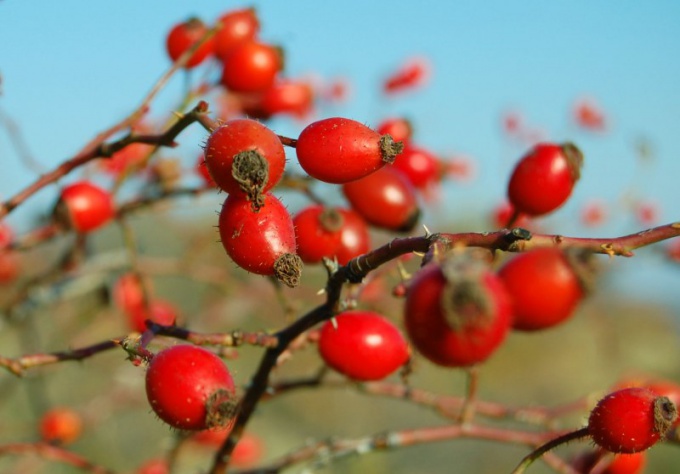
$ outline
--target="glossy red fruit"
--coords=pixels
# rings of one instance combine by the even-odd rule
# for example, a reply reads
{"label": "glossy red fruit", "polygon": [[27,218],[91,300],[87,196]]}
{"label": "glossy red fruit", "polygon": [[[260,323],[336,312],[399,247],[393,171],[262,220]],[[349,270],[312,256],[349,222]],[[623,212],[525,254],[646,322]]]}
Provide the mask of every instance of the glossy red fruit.
{"label": "glossy red fruit", "polygon": [[347,183],[342,186],[342,191],[354,210],[369,223],[377,227],[394,231],[407,232],[413,229],[417,223],[420,213],[415,189],[402,173],[390,167],[385,167],[361,179]]}
{"label": "glossy red fruit", "polygon": [[112,290],[113,300],[118,308],[127,313],[134,312],[144,307],[144,291],[139,276],[133,273],[126,273],[117,280]]}
{"label": "glossy red fruit", "polygon": [[143,305],[129,312],[126,312],[130,329],[137,332],[144,332],[147,328],[145,322],[148,318],[159,325],[170,326],[175,324],[177,319],[177,310],[173,304],[165,300],[155,299],[149,303],[148,311]]}
{"label": "glossy red fruit", "polygon": [[395,117],[386,119],[379,124],[376,131],[381,135],[390,135],[395,142],[401,142],[406,146],[409,142],[413,134],[413,129],[409,120],[402,117]]}
{"label": "glossy red fruit", "polygon": [[83,425],[81,416],[75,411],[69,408],[63,407],[58,407],[50,410],[43,415],[40,421],[40,434],[42,439],[47,442],[63,445],[70,444],[79,438],[82,432]]}
{"label": "glossy red fruit", "polygon": [[329,366],[352,379],[364,381],[381,380],[394,372],[406,363],[411,355],[408,344],[398,328],[391,322],[375,312],[354,310],[341,313],[335,317],[335,324],[331,321],[327,321],[322,327],[318,344],[319,351],[322,358]]}
{"label": "glossy red fruit", "polygon": [[282,68],[281,54],[278,49],[271,45],[256,41],[247,41],[235,45],[223,59],[223,69],[221,82],[228,90],[236,92],[262,92],[273,85],[277,74]]}
{"label": "glossy red fruit", "polygon": [[504,341],[509,331],[512,317],[510,300],[502,283],[498,277],[480,263],[452,258],[439,263],[431,263],[418,272],[408,286],[405,305],[405,326],[410,339],[417,351],[436,364],[451,367],[471,366],[487,359]]}
{"label": "glossy red fruit", "polygon": [[440,163],[437,157],[426,149],[411,145],[405,147],[402,153],[397,156],[394,162],[393,167],[403,173],[415,188],[424,189],[439,181]]}
{"label": "glossy red fruit", "polygon": [[[207,26],[199,19],[193,18],[176,25],[170,30],[166,40],[166,49],[170,58],[174,63],[182,54],[188,50],[203,38],[204,38],[208,31]],[[210,38],[199,47],[192,55],[186,63],[184,67],[188,69],[198,66],[214,52],[214,39]]]}
{"label": "glossy red fruit", "polygon": [[304,263],[319,263],[324,256],[331,259],[336,258],[339,264],[344,265],[350,260],[370,250],[370,238],[367,224],[358,214],[351,210],[339,208],[326,208],[320,205],[313,205],[300,210],[293,219],[295,228],[298,254]]}
{"label": "glossy red fruit", "polygon": [[533,249],[519,254],[510,259],[499,271],[498,275],[508,291],[513,305],[513,328],[526,331],[540,330],[555,326],[565,321],[571,316],[584,295],[584,289],[572,263],[564,252],[558,248],[549,247]]}
{"label": "glossy red fruit", "polygon": [[262,207],[255,213],[249,201],[233,196],[228,196],[223,205],[219,218],[219,229],[222,245],[235,263],[246,270],[261,275],[273,275],[286,285],[293,287],[298,285],[302,267],[302,263],[296,252],[295,229],[291,218],[285,206],[273,195],[265,193]]}
{"label": "glossy red fruit", "polygon": [[[494,228],[499,229],[507,228],[509,222],[515,212],[514,206],[507,202],[503,202],[495,207],[492,212],[491,219]],[[530,226],[531,224],[529,217],[521,213],[512,225],[512,227],[519,227],[526,228]]]}
{"label": "glossy red fruit", "polygon": [[246,197],[250,200],[255,201],[278,183],[283,175],[286,160],[284,148],[278,136],[271,130],[259,122],[248,119],[234,119],[223,124],[210,135],[204,148],[205,164],[216,185],[231,195]]}
{"label": "glossy red fruit", "polygon": [[261,107],[264,113],[269,116],[280,114],[287,114],[299,118],[305,118],[311,111],[313,106],[314,96],[313,90],[310,84],[301,80],[286,79],[275,82],[273,86],[266,90],[263,94],[261,100]]}
{"label": "glossy red fruit", "polygon": [[520,212],[533,216],[543,215],[551,212],[563,205],[571,194],[575,184],[579,178],[583,160],[583,156],[577,147],[569,142],[561,145],[550,143],[539,143],[520,159],[511,176],[508,187],[508,197],[511,204]]}
{"label": "glossy red fruit", "polygon": [[604,474],[642,474],[646,463],[646,452],[640,452],[628,454],[617,454],[609,453],[604,450],[598,450],[585,453],[571,463],[572,467],[576,469],[578,473],[590,473],[597,466],[597,472]]}
{"label": "glossy red fruit", "polygon": [[296,151],[299,163],[309,175],[321,181],[337,184],[345,183],[359,179],[371,174],[388,163],[392,163],[397,155],[402,151],[403,145],[395,142],[387,135],[382,136],[368,127],[356,121],[344,118],[334,117],[314,122],[305,128],[298,137]]}
{"label": "glossy red fruit", "polygon": [[86,233],[93,231],[103,226],[113,219],[115,212],[114,203],[111,193],[87,181],[79,181],[63,188],[58,209],[58,215],[63,215],[66,223],[77,232]]}
{"label": "glossy red fruit", "polygon": [[231,11],[221,16],[218,21],[222,24],[221,28],[215,35],[214,46],[216,56],[223,61],[235,45],[245,42],[255,40],[260,30],[260,24],[256,12],[254,8],[245,8]]}
{"label": "glossy red fruit", "polygon": [[601,399],[590,413],[588,425],[588,431],[593,440],[598,446],[615,453],[633,453],[646,450],[662,438],[677,418],[677,410],[675,406],[668,398],[660,396],[650,390],[644,388],[632,387],[613,392]]}
{"label": "glossy red fruit", "polygon": [[234,419],[236,403],[234,384],[228,368],[220,358],[208,350],[192,345],[176,345],[158,352],[150,362],[146,374],[146,391],[148,400],[154,412],[166,423],[175,428],[189,430],[199,430],[228,426]]}

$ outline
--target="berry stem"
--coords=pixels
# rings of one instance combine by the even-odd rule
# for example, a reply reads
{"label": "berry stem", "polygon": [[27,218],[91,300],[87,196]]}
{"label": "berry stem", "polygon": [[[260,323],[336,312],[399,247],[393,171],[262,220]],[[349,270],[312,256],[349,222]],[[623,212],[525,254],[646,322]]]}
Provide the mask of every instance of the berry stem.
{"label": "berry stem", "polygon": [[546,453],[563,444],[590,436],[588,428],[587,427],[571,432],[570,432],[553,439],[539,447],[524,457],[517,467],[513,470],[511,474],[523,474],[530,465]]}
{"label": "berry stem", "polygon": [[297,146],[297,139],[295,139],[280,135],[278,135],[279,138],[281,142],[284,146],[286,146],[294,148]]}

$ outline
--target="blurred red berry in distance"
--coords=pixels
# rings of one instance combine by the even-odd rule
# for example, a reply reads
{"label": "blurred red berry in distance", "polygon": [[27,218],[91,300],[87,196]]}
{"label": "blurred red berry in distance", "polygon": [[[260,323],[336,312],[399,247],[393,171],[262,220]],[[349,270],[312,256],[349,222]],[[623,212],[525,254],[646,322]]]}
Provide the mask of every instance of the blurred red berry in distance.
{"label": "blurred red berry in distance", "polygon": [[[166,49],[170,58],[173,62],[177,61],[182,55],[202,39],[208,33],[208,28],[199,18],[192,18],[184,22],[176,24],[170,31],[166,40]],[[197,66],[207,59],[214,51],[214,36],[206,41],[193,53],[184,66],[187,69],[193,68]]]}
{"label": "blurred red berry in distance", "polygon": [[640,225],[647,226],[655,225],[658,222],[659,218],[660,209],[658,204],[654,202],[643,201],[635,204],[634,209],[634,215],[636,220]]}
{"label": "blurred red berry in distance", "polygon": [[174,305],[167,301],[159,299],[153,299],[149,304],[148,310],[143,305],[126,313],[130,329],[137,332],[143,332],[147,329],[145,322],[148,318],[159,325],[170,326],[176,324],[177,315],[177,311]]}
{"label": "blurred red berry in distance", "polygon": [[121,150],[115,153],[109,158],[102,159],[97,162],[99,166],[103,171],[112,175],[117,176],[129,170],[136,170],[141,164],[153,147],[154,146],[140,143],[132,143]]}
{"label": "blurred red berry in distance", "polygon": [[[509,221],[515,213],[514,207],[509,202],[506,201],[496,206],[491,213],[491,221],[495,229],[502,229],[507,227]],[[512,225],[512,227],[517,227],[528,228],[531,224],[529,216],[522,214],[521,213]]]}
{"label": "blurred red berry in distance", "polygon": [[445,177],[459,182],[470,181],[475,177],[476,172],[476,168],[474,160],[468,156],[460,155],[456,155],[451,157],[447,158],[440,162],[440,168],[443,168],[440,172]]}
{"label": "blurred red berry in distance", "polygon": [[209,187],[216,188],[217,186],[210,173],[205,163],[205,159],[203,154],[201,154],[196,161],[195,165],[195,169],[196,173],[201,179],[205,186]]}
{"label": "blurred red berry in distance", "polygon": [[[247,432],[242,435],[231,456],[230,461],[230,465],[240,468],[252,467],[261,459],[264,452],[264,446],[260,437],[250,432]],[[198,431],[189,439],[196,443],[213,449],[221,446],[231,432],[231,427],[224,429],[218,429]]]}
{"label": "blurred red berry in distance", "polygon": [[349,80],[345,78],[334,78],[329,83],[322,87],[322,95],[325,100],[329,102],[338,103],[346,102],[350,98],[351,89]]}
{"label": "blurred red berry in distance", "polygon": [[136,474],[170,474],[170,470],[168,462],[164,459],[157,458],[159,459],[152,459],[148,460],[138,467]]}
{"label": "blurred red berry in distance", "polygon": [[312,85],[303,80],[281,79],[276,82],[268,89],[263,94],[261,98],[261,107],[265,114],[269,115],[286,114],[301,119],[309,115],[312,112],[314,97]]}
{"label": "blurred red berry in distance", "polygon": [[10,225],[4,221],[0,221],[0,249],[4,249],[8,247],[12,242],[14,238],[14,233]]}
{"label": "blurred red berry in distance", "polygon": [[674,238],[665,247],[667,256],[670,260],[675,262],[680,263],[680,238]]}
{"label": "blurred red berry in distance", "polygon": [[401,142],[406,146],[409,142],[413,134],[413,129],[411,123],[408,119],[401,117],[394,117],[383,120],[375,130],[381,135],[390,135],[394,141]]}
{"label": "blurred red berry in distance", "polygon": [[431,71],[431,67],[429,61],[424,57],[415,57],[407,60],[394,72],[387,78],[383,84],[383,90],[386,94],[390,95],[395,93],[418,88],[424,86],[429,79]]}
{"label": "blurred red berry in distance", "polygon": [[427,149],[410,144],[396,157],[392,167],[402,172],[415,188],[421,189],[425,189],[438,181],[440,168],[438,158]]}
{"label": "blurred red berry in distance", "polygon": [[246,41],[255,40],[260,30],[260,26],[257,14],[254,8],[246,8],[244,9],[232,10],[221,16],[218,21],[221,23],[221,27],[215,35],[214,40],[215,55],[220,59],[224,60],[234,46]]}
{"label": "blurred red berry in distance", "polygon": [[582,129],[590,131],[601,132],[606,130],[606,120],[603,112],[599,106],[595,103],[593,99],[587,98],[581,98],[575,102],[572,113],[574,122]]}
{"label": "blurred red berry in distance", "polygon": [[62,445],[70,444],[79,438],[82,432],[83,425],[81,416],[75,410],[65,407],[56,407],[46,412],[41,418],[39,428],[42,439],[47,442]]}
{"label": "blurred red berry in distance", "polygon": [[223,70],[221,78],[221,82],[228,90],[236,92],[263,92],[273,85],[278,73],[283,67],[281,51],[274,46],[258,41],[247,41],[239,43],[232,48],[223,60]]}
{"label": "blurred red berry in distance", "polygon": [[524,120],[522,116],[519,112],[515,111],[508,111],[502,114],[501,120],[502,128],[506,135],[515,136],[519,134],[523,130],[524,126]]}
{"label": "blurred red berry in distance", "polygon": [[608,217],[607,207],[604,202],[597,200],[593,200],[584,204],[580,212],[582,224],[587,227],[598,227],[605,223]]}
{"label": "blurred red berry in distance", "polygon": [[116,306],[125,312],[133,312],[138,310],[144,306],[144,294],[141,281],[137,275],[133,273],[126,273],[117,280],[113,288],[113,299]]}
{"label": "blurred red berry in distance", "polygon": [[115,207],[111,193],[87,181],[78,181],[63,188],[61,194],[60,201],[57,207],[57,219],[80,233],[88,233],[106,225],[115,216]]}

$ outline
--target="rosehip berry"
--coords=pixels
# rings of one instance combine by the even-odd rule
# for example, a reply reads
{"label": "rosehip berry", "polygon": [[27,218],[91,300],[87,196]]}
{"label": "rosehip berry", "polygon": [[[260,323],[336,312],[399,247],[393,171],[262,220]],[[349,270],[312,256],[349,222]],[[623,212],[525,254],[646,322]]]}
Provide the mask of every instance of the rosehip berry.
{"label": "rosehip berry", "polygon": [[273,85],[277,74],[282,68],[281,54],[277,48],[267,44],[255,41],[240,42],[232,47],[223,59],[223,68],[221,83],[229,90],[235,92],[262,92]]}
{"label": "rosehip berry", "polygon": [[298,118],[303,118],[309,114],[312,109],[314,97],[313,90],[310,84],[300,80],[280,80],[263,93],[261,105],[263,112],[268,116],[279,114],[289,114]]}
{"label": "rosehip berry", "polygon": [[429,62],[424,58],[418,57],[410,59],[406,62],[384,82],[383,89],[386,94],[391,94],[421,86],[428,80],[430,68]]}
{"label": "rosehip berry", "polygon": [[227,367],[220,358],[208,350],[192,345],[178,345],[160,351],[152,358],[146,373],[146,391],[148,400],[155,413],[165,422],[175,428],[189,430],[200,430],[211,428],[225,427],[233,421],[237,405],[233,380]]}
{"label": "rosehip berry", "polygon": [[584,291],[579,278],[575,271],[575,265],[563,251],[557,248],[548,247],[533,249],[517,255],[507,262],[499,271],[498,275],[508,291],[513,305],[513,328],[528,331],[540,330],[558,325],[568,319],[584,296]]}
{"label": "rosehip berry", "polygon": [[346,183],[342,187],[342,191],[354,210],[369,223],[377,227],[394,231],[407,232],[413,229],[418,221],[420,214],[416,192],[414,188],[408,180],[401,172],[390,167],[385,167],[361,179]]}
{"label": "rosehip berry", "polygon": [[117,280],[112,291],[113,300],[118,307],[127,314],[138,310],[144,306],[144,293],[141,280],[139,276],[133,273],[126,273]]}
{"label": "rosehip berry", "polygon": [[393,167],[403,173],[415,188],[424,189],[438,181],[439,177],[440,166],[438,158],[428,151],[422,148],[414,146],[406,146],[402,153],[397,156],[394,162]]}
{"label": "rosehip berry", "polygon": [[[230,460],[230,465],[236,467],[248,467],[253,465],[261,459],[264,451],[262,440],[258,436],[247,432],[242,435],[232,453]],[[194,434],[190,439],[195,442],[202,445],[213,448],[217,448],[222,445],[231,432],[231,427],[224,429],[217,429],[200,431]]]}
{"label": "rosehip berry", "polygon": [[143,305],[126,313],[129,325],[132,330],[138,332],[144,332],[147,328],[145,322],[148,318],[159,325],[170,326],[176,324],[177,315],[177,311],[172,303],[159,299],[155,299],[149,303],[148,311]]}
{"label": "rosehip berry", "polygon": [[254,40],[259,32],[260,26],[255,9],[254,8],[238,9],[231,11],[218,18],[222,28],[215,34],[214,40],[215,54],[219,59],[224,60],[232,49],[235,46],[243,42]]}
{"label": "rosehip berry", "polygon": [[285,151],[277,135],[267,127],[256,121],[247,119],[235,119],[225,123],[214,131],[208,139],[204,150],[206,166],[216,185],[231,195],[237,195],[248,199],[259,205],[262,194],[274,187],[282,177],[285,165]]}
{"label": "rosehip berry", "polygon": [[640,452],[628,454],[617,454],[609,453],[604,450],[586,452],[574,460],[571,464],[579,473],[590,473],[597,466],[597,472],[604,474],[638,474],[642,473],[646,463],[646,452]]}
{"label": "rosehip berry", "polygon": [[633,453],[646,450],[662,438],[677,418],[677,410],[675,406],[669,399],[644,388],[631,387],[611,393],[599,401],[589,415],[588,431],[593,440],[598,446],[615,453]]}
{"label": "rosehip berry", "polygon": [[[509,202],[503,202],[494,208],[492,212],[491,219],[494,228],[502,229],[507,227],[510,220],[516,212],[514,208]],[[530,220],[528,216],[524,214],[520,214],[512,224],[515,227],[519,227],[526,228],[530,226]]]}
{"label": "rosehip berry", "polygon": [[196,173],[207,187],[218,187],[210,174],[205,163],[206,161],[202,153],[198,158],[195,165],[195,169]]}
{"label": "rosehip berry", "polygon": [[350,260],[370,250],[370,238],[367,224],[358,214],[351,210],[339,208],[325,208],[320,205],[312,205],[300,211],[293,219],[295,228],[298,254],[304,263],[319,263],[323,257],[336,258],[339,264],[344,265]]}
{"label": "rosehip berry", "polygon": [[406,146],[410,140],[413,134],[413,130],[410,120],[400,117],[386,119],[378,125],[377,132],[381,135],[390,135],[395,142],[401,142]]}
{"label": "rosehip berry", "polygon": [[327,321],[322,327],[318,344],[320,355],[329,366],[352,379],[361,381],[380,380],[391,374],[408,361],[410,354],[408,344],[398,328],[382,316],[372,311],[362,311],[357,310],[343,312],[335,317],[335,324],[331,321]]}
{"label": "rosehip berry", "polygon": [[446,259],[441,263],[431,263],[418,272],[408,286],[405,305],[405,326],[410,339],[417,350],[435,364],[452,367],[470,366],[485,360],[496,350],[505,339],[509,331],[512,317],[510,300],[502,283],[498,277],[480,263],[459,257]]}
{"label": "rosehip berry", "polygon": [[65,445],[73,442],[80,437],[82,430],[82,420],[80,415],[75,411],[69,408],[61,407],[52,409],[45,413],[42,417],[40,423],[40,432],[42,439],[47,442]]}
{"label": "rosehip berry", "polygon": [[86,181],[79,181],[63,188],[57,208],[57,218],[68,226],[81,233],[87,233],[95,230],[107,224],[115,216],[115,209],[111,193]]}
{"label": "rosehip berry", "polygon": [[298,285],[302,267],[302,262],[296,252],[295,229],[291,218],[285,206],[273,195],[265,193],[262,207],[255,213],[249,201],[231,195],[225,200],[219,218],[219,229],[222,245],[235,263],[246,270],[261,275],[273,275],[286,285],[293,287]]}
{"label": "rosehip berry", "polygon": [[571,194],[574,186],[580,176],[580,171],[583,161],[583,155],[575,145],[568,143],[561,145],[549,143],[539,143],[532,148],[517,164],[510,178],[508,189],[508,199],[517,211],[533,216],[543,215],[551,212],[563,205]]}
{"label": "rosehip berry", "polygon": [[345,183],[359,179],[371,174],[388,163],[392,163],[403,148],[402,144],[394,141],[389,135],[380,135],[368,127],[356,121],[344,118],[334,117],[314,122],[306,127],[299,135],[296,146],[296,153],[301,167],[311,176],[321,181],[337,184]]}
{"label": "rosehip berry", "polygon": [[[204,37],[209,29],[206,26],[200,19],[193,18],[173,26],[166,39],[166,48],[169,56],[174,63],[181,55],[192,47]],[[211,37],[201,45],[192,55],[188,60],[184,67],[188,69],[195,67],[204,61],[209,56],[214,52],[214,41]]]}
{"label": "rosehip berry", "polygon": [[577,125],[583,129],[591,131],[601,132],[606,129],[606,120],[603,112],[597,104],[590,99],[585,98],[577,101],[574,106],[573,111],[573,118]]}

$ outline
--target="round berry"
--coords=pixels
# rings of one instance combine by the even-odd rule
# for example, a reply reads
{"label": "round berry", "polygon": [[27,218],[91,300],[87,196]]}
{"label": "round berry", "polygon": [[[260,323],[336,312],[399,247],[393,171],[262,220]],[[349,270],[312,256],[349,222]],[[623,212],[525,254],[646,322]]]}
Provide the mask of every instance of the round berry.
{"label": "round berry", "polygon": [[590,413],[588,425],[588,431],[593,440],[598,446],[615,453],[633,453],[646,450],[662,438],[677,418],[677,410],[675,406],[669,399],[644,388],[632,387],[613,392],[601,399]]}
{"label": "round berry", "polygon": [[435,183],[439,180],[439,176],[440,166],[438,158],[427,150],[416,146],[407,146],[400,155],[396,158],[393,167],[404,174],[414,187],[420,189],[424,189]]}
{"label": "round berry", "polygon": [[81,233],[87,233],[95,230],[103,226],[113,219],[115,212],[114,202],[111,193],[87,181],[79,181],[63,188],[57,210],[57,218],[68,226]]}
{"label": "round berry", "polygon": [[392,163],[403,148],[402,143],[395,143],[389,135],[382,136],[368,127],[356,121],[344,118],[334,117],[314,122],[306,127],[299,135],[296,146],[296,153],[301,167],[311,176],[321,181],[337,184],[345,183],[359,179],[373,173],[388,163]]}
{"label": "round berry", "polygon": [[233,10],[221,16],[219,20],[221,27],[215,35],[214,40],[215,53],[218,58],[222,60],[226,58],[233,47],[241,43],[254,40],[259,32],[260,26],[256,12],[254,8],[247,8],[245,9]]}
{"label": "round berry", "polygon": [[232,47],[223,59],[223,68],[221,83],[229,90],[235,92],[262,92],[273,85],[277,74],[282,68],[281,54],[278,49],[270,45],[256,41],[247,41],[239,43]]}
{"label": "round berry", "polygon": [[574,144],[566,143],[561,145],[550,143],[539,143],[520,159],[511,176],[508,187],[508,199],[517,211],[532,216],[537,216],[547,214],[562,206],[571,194],[575,184],[579,178],[584,156]]}
{"label": "round berry", "polygon": [[227,426],[235,418],[236,402],[234,385],[230,372],[222,360],[211,351],[192,345],[178,345],[160,351],[152,358],[146,373],[146,391],[148,400],[155,413],[165,422],[175,428],[187,430],[200,430]]}
{"label": "round berry", "polygon": [[387,118],[377,126],[377,132],[381,135],[390,135],[395,142],[401,142],[406,146],[410,140],[413,134],[413,129],[411,123],[408,119],[401,117]]}
{"label": "round berry", "polygon": [[246,197],[253,202],[258,202],[262,194],[274,187],[283,175],[285,164],[285,151],[277,135],[267,127],[256,121],[248,119],[235,119],[225,123],[214,131],[208,139],[204,150],[206,166],[216,185],[231,195]]}
{"label": "round berry", "polygon": [[130,311],[126,312],[129,326],[133,331],[140,332],[144,332],[147,328],[145,322],[148,318],[158,324],[166,326],[175,325],[177,317],[177,311],[174,305],[167,301],[156,299],[149,303],[148,310],[143,305]]}
{"label": "round berry", "polygon": [[410,354],[408,344],[398,328],[382,316],[372,311],[362,311],[356,310],[343,312],[335,317],[335,321],[327,321],[321,329],[318,344],[320,355],[329,366],[352,379],[364,381],[381,380],[394,372],[408,361]]}
{"label": "round berry", "polygon": [[[166,39],[166,48],[169,56],[173,62],[203,38],[207,34],[208,28],[200,19],[193,18],[173,26]],[[214,45],[213,38],[210,38],[201,45],[192,55],[188,60],[184,67],[188,69],[195,67],[200,64],[212,54],[214,50]]]}
{"label": "round berry", "polygon": [[289,80],[278,80],[274,85],[265,91],[262,96],[261,107],[264,113],[268,116],[279,114],[288,114],[298,118],[303,118],[309,114],[312,109],[314,97],[313,90],[310,84],[300,80]]}
{"label": "round berry", "polygon": [[[601,449],[594,451],[590,451],[582,454],[571,462],[571,466],[581,473],[597,472],[603,474],[642,474],[646,463],[646,452],[640,452],[628,454],[613,454]],[[597,471],[593,470],[597,465]]]}
{"label": "round berry", "polygon": [[431,263],[418,272],[408,286],[405,305],[405,324],[408,335],[416,350],[435,364],[452,367],[470,366],[485,360],[496,350],[505,339],[510,328],[512,315],[509,298],[501,281],[480,263],[463,258],[450,258],[440,263]]}
{"label": "round berry", "polygon": [[73,442],[81,436],[83,423],[81,417],[77,412],[69,408],[60,407],[51,409],[43,415],[40,421],[40,432],[42,439],[47,442],[65,445]]}
{"label": "round berry", "polygon": [[370,238],[367,224],[358,214],[351,210],[339,208],[326,208],[320,205],[312,205],[300,211],[293,219],[295,227],[298,255],[306,263],[319,263],[323,257],[336,258],[339,264],[344,265],[350,260],[370,250]]}
{"label": "round berry", "polygon": [[361,179],[347,183],[342,186],[342,191],[354,210],[369,223],[377,227],[389,230],[407,232],[413,229],[417,223],[420,215],[416,190],[402,173],[390,167],[385,167]]}
{"label": "round berry", "polygon": [[250,272],[262,275],[272,275],[291,288],[298,285],[302,267],[302,262],[296,252],[295,229],[291,218],[285,206],[272,194],[264,194],[262,207],[255,212],[250,202],[235,196],[227,196],[220,213],[218,225],[222,244],[228,254],[237,265]]}
{"label": "round berry", "polygon": [[565,321],[573,314],[575,309],[584,296],[584,290],[575,269],[574,264],[561,249],[550,247],[533,249],[517,255],[507,262],[500,270],[498,275],[507,289],[513,304],[513,327],[520,330],[531,331],[544,329],[555,326]]}

